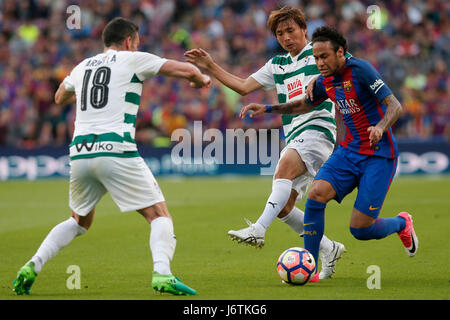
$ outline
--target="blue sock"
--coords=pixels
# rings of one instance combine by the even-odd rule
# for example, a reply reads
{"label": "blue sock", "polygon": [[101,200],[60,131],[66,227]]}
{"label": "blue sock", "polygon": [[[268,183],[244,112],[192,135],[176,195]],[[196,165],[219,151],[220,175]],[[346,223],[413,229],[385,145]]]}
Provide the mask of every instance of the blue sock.
{"label": "blue sock", "polygon": [[398,232],[404,229],[406,222],[404,218],[398,216],[393,218],[377,218],[374,223],[374,224],[366,228],[354,228],[350,227],[351,232],[354,237],[360,240],[382,239],[393,233]]}
{"label": "blue sock", "polygon": [[324,233],[324,218],[326,203],[319,202],[311,199],[307,199],[305,208],[304,223],[304,243],[305,249],[309,251],[313,256],[315,260],[317,269],[318,263],[320,242]]}

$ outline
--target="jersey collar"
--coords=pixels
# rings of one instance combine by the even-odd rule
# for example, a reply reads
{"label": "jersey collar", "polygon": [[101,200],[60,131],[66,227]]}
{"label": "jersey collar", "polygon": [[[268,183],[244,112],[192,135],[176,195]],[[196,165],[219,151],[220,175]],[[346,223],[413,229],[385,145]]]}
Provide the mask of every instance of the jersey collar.
{"label": "jersey collar", "polygon": [[305,45],[305,46],[297,55],[293,57],[292,57],[289,52],[288,55],[292,60],[293,61],[298,61],[298,59],[302,54],[308,50],[312,49],[312,45],[311,45],[312,43],[310,42]]}

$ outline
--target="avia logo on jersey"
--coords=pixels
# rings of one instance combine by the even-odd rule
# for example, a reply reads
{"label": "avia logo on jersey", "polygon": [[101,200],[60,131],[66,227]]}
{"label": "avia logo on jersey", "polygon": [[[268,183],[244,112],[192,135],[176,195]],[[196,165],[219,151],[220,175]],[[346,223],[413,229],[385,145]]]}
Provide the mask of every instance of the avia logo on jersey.
{"label": "avia logo on jersey", "polygon": [[337,100],[337,103],[339,107],[340,112],[345,115],[346,114],[352,114],[361,111],[360,107],[359,106],[354,99],[348,99],[350,100],[344,99],[340,99],[342,100]]}
{"label": "avia logo on jersey", "polygon": [[371,86],[370,84],[370,89],[375,93],[379,92],[378,91],[384,84],[383,80],[379,79],[377,79]]}
{"label": "avia logo on jersey", "polygon": [[287,83],[288,95],[289,99],[290,99],[303,93],[302,83],[301,83],[300,79],[295,79],[294,81]]}

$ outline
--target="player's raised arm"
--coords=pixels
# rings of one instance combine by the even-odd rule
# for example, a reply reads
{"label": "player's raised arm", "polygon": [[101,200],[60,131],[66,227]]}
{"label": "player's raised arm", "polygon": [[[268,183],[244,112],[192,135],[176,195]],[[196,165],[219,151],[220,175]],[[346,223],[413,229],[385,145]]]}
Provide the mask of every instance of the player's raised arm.
{"label": "player's raised arm", "polygon": [[263,87],[261,84],[251,77],[244,79],[230,73],[225,70],[216,63],[214,61],[209,53],[202,49],[198,48],[187,51],[184,55],[187,57],[186,61],[194,64],[200,68],[206,70],[222,83],[226,86],[237,92],[241,95],[246,95],[250,93]]}
{"label": "player's raised arm", "polygon": [[209,87],[211,83],[209,76],[202,74],[198,68],[192,64],[169,59],[169,60],[164,63],[159,70],[158,74],[161,75],[180,78],[183,78],[189,81],[192,87],[198,88],[205,87]]}
{"label": "player's raised arm", "polygon": [[391,127],[399,117],[402,112],[402,107],[400,103],[396,97],[392,93],[383,99],[382,103],[387,106],[386,112],[382,119],[374,126],[369,127],[367,130],[370,134],[369,133],[369,138],[371,146],[375,145],[377,143],[381,140],[383,133]]}
{"label": "player's raised arm", "polygon": [[289,114],[287,115],[297,114],[301,114],[306,113],[312,110],[314,106],[307,98],[303,98],[303,99],[281,104],[273,105],[269,105],[257,104],[253,103],[245,106],[241,109],[240,113],[240,117],[244,118],[249,111],[253,111],[249,116],[252,117],[260,115],[264,113]]}

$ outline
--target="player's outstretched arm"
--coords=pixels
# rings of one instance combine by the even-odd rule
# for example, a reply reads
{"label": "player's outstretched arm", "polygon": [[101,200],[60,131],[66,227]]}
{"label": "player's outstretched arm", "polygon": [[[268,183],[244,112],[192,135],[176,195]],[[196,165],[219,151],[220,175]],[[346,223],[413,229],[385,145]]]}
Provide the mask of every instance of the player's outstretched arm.
{"label": "player's outstretched arm", "polygon": [[64,106],[68,104],[74,103],[76,101],[75,92],[66,90],[65,86],[62,82],[55,94],[55,102],[57,105]]}
{"label": "player's outstretched arm", "polygon": [[198,68],[192,64],[169,59],[161,67],[158,73],[160,75],[172,77],[182,78],[188,80],[192,87],[198,88],[205,87],[209,87],[211,83],[209,76],[202,74]]}
{"label": "player's outstretched arm", "polygon": [[391,127],[399,117],[402,112],[402,107],[400,103],[396,97],[392,94],[390,94],[384,99],[383,99],[382,103],[387,106],[386,112],[382,119],[374,126],[369,127],[367,130],[369,133],[369,139],[372,147],[381,140],[383,133]]}
{"label": "player's outstretched arm", "polygon": [[251,77],[244,79],[232,74],[225,70],[216,63],[215,63],[210,54],[201,48],[197,48],[185,52],[186,61],[190,63],[194,64],[200,68],[207,71],[211,74],[222,83],[226,86],[237,92],[241,95],[246,95],[250,93],[263,87],[261,84]]}
{"label": "player's outstretched arm", "polygon": [[288,114],[292,115],[293,114],[301,114],[306,113],[312,110],[315,107],[307,101],[305,97],[303,99],[281,104],[273,105],[269,105],[257,104],[253,103],[245,106],[241,109],[240,114],[240,118],[244,118],[249,111],[253,111],[249,116],[252,117],[260,115],[264,113]]}

